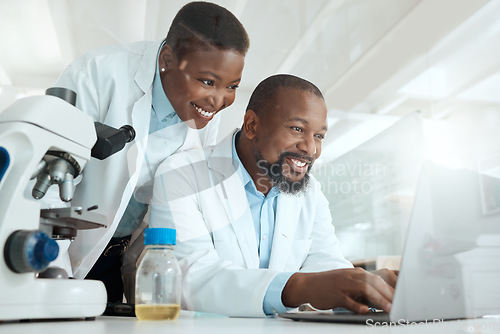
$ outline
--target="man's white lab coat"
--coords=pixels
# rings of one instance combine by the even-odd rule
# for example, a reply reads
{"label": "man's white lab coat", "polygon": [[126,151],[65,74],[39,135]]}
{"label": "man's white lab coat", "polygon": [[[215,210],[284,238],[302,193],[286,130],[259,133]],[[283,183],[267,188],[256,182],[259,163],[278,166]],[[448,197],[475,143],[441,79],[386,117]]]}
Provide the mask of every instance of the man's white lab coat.
{"label": "man's white lab coat", "polygon": [[[105,229],[81,230],[69,248],[72,271],[75,278],[84,278],[97,260],[112,236],[138,184],[146,184],[149,178],[153,178],[156,168],[160,162],[171,153],[161,148],[172,138],[180,135],[185,136],[184,141],[179,150],[187,149],[215,143],[218,121],[217,115],[203,130],[190,129],[183,123],[163,129],[148,137],[151,111],[152,93],[152,85],[155,74],[158,50],[161,42],[137,42],[137,43],[107,47],[95,50],[79,58],[68,66],[57,81],[56,86],[70,88],[77,93],[77,108],[90,115],[95,120],[116,128],[129,124],[136,130],[136,139],[131,143],[127,144],[123,150],[102,161],[92,158],[84,169],[82,182],[77,186],[72,206],[81,206],[85,209],[98,204],[98,212],[105,215]],[[146,148],[148,151],[148,162],[144,164]]]}
{"label": "man's white lab coat", "polygon": [[263,301],[269,284],[278,272],[315,271],[352,267],[351,263],[344,258],[334,232],[327,200],[321,191],[319,182],[312,177],[308,190],[300,196],[280,195],[277,200],[276,220],[269,269],[259,269],[258,249],[252,217],[243,184],[232,163],[232,133],[216,146],[202,150],[192,150],[173,155],[158,167],[150,213],[149,227],[168,227],[177,229],[177,243],[175,252],[183,272],[182,299],[183,308],[199,311],[225,314],[233,316],[264,316]]}

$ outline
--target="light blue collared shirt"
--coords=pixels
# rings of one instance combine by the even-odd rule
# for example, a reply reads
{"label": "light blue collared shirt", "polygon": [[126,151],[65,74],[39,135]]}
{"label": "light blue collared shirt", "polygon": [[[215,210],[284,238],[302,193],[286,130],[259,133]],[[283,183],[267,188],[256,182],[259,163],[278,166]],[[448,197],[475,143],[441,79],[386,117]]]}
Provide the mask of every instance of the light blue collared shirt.
{"label": "light blue collared shirt", "polygon": [[[166,95],[163,88],[160,76],[159,66],[157,57],[157,63],[155,76],[152,87],[152,101],[149,131],[150,134],[165,128],[182,122],[178,116]],[[148,205],[137,201],[134,196],[132,196],[115,232],[113,237],[123,237],[132,234],[140,225],[148,209]],[[159,48],[160,51],[164,43]]]}
{"label": "light blue collared shirt", "polygon": [[[152,93],[152,107],[151,112],[149,132],[150,134],[167,127],[182,122],[176,113],[173,107],[167,97],[164,91],[161,80],[158,61],[157,60],[156,72],[155,77],[153,82]],[[158,50],[161,50],[163,43]],[[159,51],[158,54],[159,57]]]}
{"label": "light blue collared shirt", "polygon": [[[274,186],[266,196],[257,189],[253,180],[242,164],[238,156],[235,145],[236,137],[240,132],[233,135],[232,154],[233,164],[236,169],[238,174],[244,185],[247,198],[252,215],[258,248],[259,260],[259,268],[268,268],[272,247],[276,217],[277,199],[281,192]],[[287,309],[283,304],[281,298],[282,291],[292,273],[284,272],[276,275],[270,284],[264,298],[263,309],[265,314],[284,313]]]}

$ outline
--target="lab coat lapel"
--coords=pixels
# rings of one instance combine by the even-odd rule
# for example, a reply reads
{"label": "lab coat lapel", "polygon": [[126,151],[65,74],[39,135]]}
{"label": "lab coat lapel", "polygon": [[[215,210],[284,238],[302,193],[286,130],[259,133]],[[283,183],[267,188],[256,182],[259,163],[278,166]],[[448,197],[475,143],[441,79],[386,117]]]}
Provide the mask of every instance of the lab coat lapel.
{"label": "lab coat lapel", "polygon": [[119,222],[119,217],[122,217],[139,179],[139,174],[144,161],[148,138],[151,111],[152,93],[151,89],[156,67],[155,64],[156,60],[156,56],[160,43],[154,43],[148,47],[143,56],[142,60],[134,77],[136,84],[144,91],[144,95],[134,104],[131,115],[131,124],[136,133],[135,139],[127,149],[126,159],[127,161],[129,178],[127,183],[119,206],[113,222],[112,226],[108,226],[108,233],[113,234]]}
{"label": "lab coat lapel", "polygon": [[298,223],[299,216],[303,203],[300,196],[292,196],[280,194],[277,200],[276,218],[274,236],[270,259],[269,268],[270,269],[281,271],[284,270],[285,265],[290,254],[296,228]]}
{"label": "lab coat lapel", "polygon": [[212,181],[219,199],[224,205],[225,213],[231,223],[239,244],[243,257],[248,268],[258,268],[259,264],[257,244],[251,213],[243,184],[232,163],[232,138],[233,132],[218,145],[216,147],[209,159],[209,166],[213,178]]}
{"label": "lab coat lapel", "polygon": [[134,81],[144,93],[144,94],[134,105],[132,112],[132,125],[136,132],[136,140],[142,141],[139,149],[142,154],[146,146],[149,130],[149,125],[151,113],[152,93],[152,89],[156,68],[156,56],[161,42],[156,42],[158,43],[151,44],[144,53],[143,57],[134,76]]}
{"label": "lab coat lapel", "polygon": [[157,54],[160,46],[162,42],[156,42],[149,45],[143,55],[142,61],[140,63],[134,76],[134,80],[139,87],[140,87],[142,91],[151,93],[153,80],[156,70],[156,66]]}
{"label": "lab coat lapel", "polygon": [[149,130],[149,125],[151,113],[152,93],[152,88],[156,67],[156,56],[160,43],[160,42],[150,45],[147,50],[146,50],[134,76],[134,81],[145,94],[134,104],[131,116],[131,121],[136,133],[135,141],[137,146],[136,170],[138,171],[142,165],[147,145]]}
{"label": "lab coat lapel", "polygon": [[[134,76],[134,81],[145,94],[134,104],[129,122],[136,132],[136,136],[133,142],[126,148],[127,153],[120,156],[123,157],[122,163],[127,165],[127,177],[123,177],[123,182],[126,182],[120,204],[116,211],[113,221],[107,232],[112,235],[118,224],[119,220],[126,208],[139,179],[139,173],[144,160],[148,137],[151,108],[152,94],[151,89],[156,67],[156,56],[160,42],[149,45],[144,53],[142,59]],[[118,122],[115,118],[107,120],[111,124]],[[125,119],[120,119],[119,122],[127,122]],[[124,125],[119,123],[119,126]],[[115,156],[114,160],[118,159]]]}
{"label": "lab coat lapel", "polygon": [[[134,81],[145,94],[134,104],[131,115],[131,121],[136,133],[135,144],[137,156],[132,156],[132,154],[128,154],[128,161],[136,161],[134,168],[129,167],[131,176],[135,171],[139,171],[143,163],[147,145],[151,112],[152,94],[152,86],[154,79],[156,67],[156,57],[161,41],[150,45],[145,52],[134,76]],[[135,188],[135,183],[130,185]]]}

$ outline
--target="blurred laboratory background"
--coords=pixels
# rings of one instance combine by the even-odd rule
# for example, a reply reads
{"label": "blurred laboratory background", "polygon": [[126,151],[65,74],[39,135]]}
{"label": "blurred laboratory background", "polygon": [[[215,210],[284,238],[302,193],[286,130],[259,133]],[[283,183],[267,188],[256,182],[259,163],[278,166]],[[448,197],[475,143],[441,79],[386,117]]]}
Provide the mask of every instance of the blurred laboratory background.
{"label": "blurred laboratory background", "polygon": [[[421,165],[425,159],[450,167],[471,169],[500,178],[500,0],[213,0],[234,13],[242,22],[249,34],[251,43],[242,80],[235,103],[223,112],[219,139],[240,125],[250,93],[263,78],[276,73],[292,73],[314,82],[324,94],[329,111],[329,131],[324,142],[323,152],[313,171],[329,200],[334,224],[346,256],[353,261],[385,255],[400,255]],[[96,47],[111,44],[163,39],[174,15],[188,0],[0,0],[0,111],[21,97],[40,94],[53,85],[60,72],[75,58]],[[500,198],[495,198],[496,204],[500,209]]]}

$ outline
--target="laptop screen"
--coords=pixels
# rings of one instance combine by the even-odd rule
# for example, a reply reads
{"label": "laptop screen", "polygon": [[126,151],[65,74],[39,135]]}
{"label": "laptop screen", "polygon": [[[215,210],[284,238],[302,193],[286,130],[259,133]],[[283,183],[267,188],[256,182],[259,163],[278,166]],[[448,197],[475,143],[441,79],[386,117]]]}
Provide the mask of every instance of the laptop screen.
{"label": "laptop screen", "polygon": [[500,179],[468,170],[447,168],[428,163],[424,165],[417,189],[415,202],[406,240],[402,265],[390,319],[414,319],[412,320],[471,318],[489,314],[500,314],[500,217]]}

